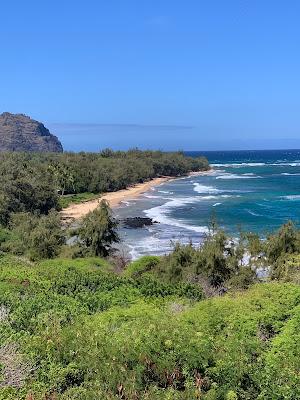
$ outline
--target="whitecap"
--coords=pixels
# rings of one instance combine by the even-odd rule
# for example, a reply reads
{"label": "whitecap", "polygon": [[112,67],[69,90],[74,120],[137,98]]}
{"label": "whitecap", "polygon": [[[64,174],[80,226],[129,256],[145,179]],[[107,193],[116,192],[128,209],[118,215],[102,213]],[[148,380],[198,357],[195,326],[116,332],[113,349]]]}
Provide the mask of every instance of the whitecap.
{"label": "whitecap", "polygon": [[300,200],[300,195],[289,195],[281,197],[285,200],[297,201]]}
{"label": "whitecap", "polygon": [[276,166],[285,166],[298,167],[300,166],[300,162],[283,162],[281,163],[275,163],[269,164],[267,165]]}
{"label": "whitecap", "polygon": [[126,205],[125,206],[127,207],[133,204],[132,202],[123,200],[119,203]]}
{"label": "whitecap", "polygon": [[[138,241],[137,243],[127,245],[130,249],[130,254],[132,259],[137,259],[144,255],[150,255],[148,254],[157,255],[162,255],[170,253],[174,247],[174,242],[178,241],[182,244],[189,244],[192,240],[193,244],[194,242],[191,237],[182,235],[178,232],[169,238],[163,238],[155,236],[145,237],[142,241]],[[197,244],[202,239],[194,238]]]}
{"label": "whitecap", "polygon": [[139,258],[140,258],[141,254],[139,253],[135,247],[129,244],[127,244],[129,248],[129,253],[131,260],[135,260]]}
{"label": "whitecap", "polygon": [[263,217],[263,215],[256,213],[254,211],[247,209],[246,211],[251,215],[258,217]]}
{"label": "whitecap", "polygon": [[242,175],[226,173],[226,174],[219,176],[216,177],[216,179],[228,180],[237,179],[251,179],[262,178],[262,177],[257,175],[251,174],[242,174]]}
{"label": "whitecap", "polygon": [[221,164],[211,164],[212,167],[221,167],[228,168],[233,167],[231,168],[249,167],[255,167],[268,165],[265,163],[261,163],[257,162],[259,163],[239,163]]}
{"label": "whitecap", "polygon": [[214,187],[210,186],[206,186],[199,183],[194,183],[194,191],[200,194],[211,193],[219,193],[222,192],[218,189]]}
{"label": "whitecap", "polygon": [[203,201],[204,200],[216,200],[222,198],[222,199],[237,197],[242,197],[239,195],[228,195],[222,194],[224,195],[211,195],[199,197],[199,200]]}
{"label": "whitecap", "polygon": [[281,173],[281,175],[286,176],[300,176],[300,173]]}
{"label": "whitecap", "polygon": [[209,196],[205,196],[199,197],[199,199],[204,200],[214,200],[219,198],[219,196],[213,195],[207,195]]}
{"label": "whitecap", "polygon": [[158,190],[159,193],[168,194],[173,194],[173,192],[169,191],[162,190]]}
{"label": "whitecap", "polygon": [[184,206],[188,204],[192,204],[201,200],[201,197],[187,197],[185,198],[177,198],[170,200],[164,204],[159,206],[154,207],[143,211],[147,217],[151,218],[155,221],[167,225],[175,226],[184,229],[189,230],[200,233],[207,233],[207,227],[203,226],[190,225],[181,220],[170,217],[169,215],[174,208],[178,208]]}
{"label": "whitecap", "polygon": [[146,194],[143,195],[143,196],[149,199],[161,199],[162,197],[154,195]]}

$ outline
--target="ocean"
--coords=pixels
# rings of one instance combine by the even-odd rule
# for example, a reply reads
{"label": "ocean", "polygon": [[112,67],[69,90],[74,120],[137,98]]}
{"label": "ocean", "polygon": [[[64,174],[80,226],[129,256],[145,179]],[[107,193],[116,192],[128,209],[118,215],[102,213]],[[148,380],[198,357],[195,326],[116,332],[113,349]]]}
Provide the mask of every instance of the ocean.
{"label": "ocean", "polygon": [[152,189],[137,199],[123,203],[116,211],[118,218],[130,216],[145,216],[150,217],[158,223],[146,228],[130,229],[121,228],[120,232],[123,242],[128,248],[133,259],[146,254],[164,254],[171,251],[176,241],[198,245],[204,238],[212,218],[216,219],[219,226],[235,238],[241,230],[255,232],[264,237],[289,220],[293,220],[297,224],[300,219],[300,150],[277,150],[275,151],[243,151],[187,152],[187,155],[194,156],[205,155],[214,169],[212,173],[206,175],[181,178],[164,183]]}

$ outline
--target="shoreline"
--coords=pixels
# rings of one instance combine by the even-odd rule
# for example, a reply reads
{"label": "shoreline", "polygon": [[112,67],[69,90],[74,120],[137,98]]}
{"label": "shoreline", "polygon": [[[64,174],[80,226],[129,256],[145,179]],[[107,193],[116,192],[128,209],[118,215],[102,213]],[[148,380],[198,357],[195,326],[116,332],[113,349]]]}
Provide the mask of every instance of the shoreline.
{"label": "shoreline", "polygon": [[133,199],[148,191],[153,187],[169,181],[177,178],[173,177],[158,177],[160,178],[155,178],[150,181],[145,182],[138,184],[132,186],[118,191],[104,193],[94,200],[90,200],[79,204],[73,204],[64,209],[60,213],[63,220],[69,220],[74,221],[83,218],[87,214],[92,211],[96,209],[102,199],[107,200],[109,204],[112,209],[117,207],[124,201]]}
{"label": "shoreline", "polygon": [[[112,209],[117,207],[124,201],[131,200],[136,198],[149,190],[153,187],[172,180],[183,178],[184,176],[176,177],[167,176],[165,177],[161,177],[155,178],[149,181],[134,185],[125,189],[113,192],[104,193],[94,200],[90,200],[79,204],[72,204],[60,212],[61,216],[64,221],[75,221],[80,219],[90,212],[96,209],[102,199],[107,200],[109,204]],[[206,171],[191,172],[185,176],[187,176],[204,175],[212,173],[212,169]]]}

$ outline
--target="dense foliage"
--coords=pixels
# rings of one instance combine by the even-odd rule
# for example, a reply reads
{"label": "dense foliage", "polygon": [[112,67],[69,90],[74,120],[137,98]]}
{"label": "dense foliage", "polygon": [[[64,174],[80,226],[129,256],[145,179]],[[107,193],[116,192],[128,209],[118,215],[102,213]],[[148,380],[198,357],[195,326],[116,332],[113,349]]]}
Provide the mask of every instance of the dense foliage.
{"label": "dense foliage", "polygon": [[0,153],[0,223],[4,226],[8,224],[12,213],[21,212],[37,212],[45,215],[52,209],[59,209],[59,196],[64,194],[99,193],[124,189],[130,185],[163,175],[178,176],[192,171],[205,170],[209,168],[206,158],[196,158],[186,157],[181,153],[165,153],[161,152],[132,150],[127,152],[114,152],[110,150],[105,150],[99,153],[66,153],[60,154],[24,153]]}
{"label": "dense foliage", "polygon": [[132,276],[143,273],[160,279],[166,282],[179,282],[186,281],[199,283],[208,295],[214,295],[232,288],[239,289],[244,289],[257,282],[259,274],[276,279],[295,282],[300,276],[295,260],[299,260],[300,248],[300,232],[291,221],[263,240],[257,234],[241,232],[238,239],[233,239],[224,232],[216,227],[210,228],[209,232],[201,245],[197,246],[191,244],[183,245],[176,243],[172,252],[166,256],[157,258],[149,257],[144,258],[132,264],[127,270]]}
{"label": "dense foliage", "polygon": [[114,251],[113,245],[121,240],[120,239],[117,231],[118,221],[113,217],[112,212],[107,201],[105,200],[101,200],[100,204],[95,210],[88,213],[83,219],[77,232],[80,245],[84,255],[88,254],[94,256],[107,257]]}
{"label": "dense foliage", "polygon": [[224,400],[233,399],[299,399],[299,370],[300,286],[288,283],[273,283],[257,285],[242,294],[235,294],[204,300],[199,285],[181,282],[173,283],[162,282],[146,274],[158,263],[159,258],[148,257],[134,264],[123,277],[115,274],[111,264],[98,258],[70,260],[57,259],[33,264],[11,256],[0,257],[0,399],[58,399],[142,399],[184,399]]}
{"label": "dense foliage", "polygon": [[0,249],[15,254],[28,256],[32,260],[52,258],[56,257],[60,253],[62,245],[65,243],[65,236],[61,226],[61,220],[57,212],[52,211],[47,215],[38,216],[30,213],[16,213],[12,215],[10,225],[10,230],[6,230],[7,236],[3,238],[1,246],[1,239],[0,241]]}
{"label": "dense foliage", "polygon": [[[116,273],[114,261],[98,258],[56,259],[36,262],[3,253],[0,259],[0,399],[44,400],[49,399],[150,399],[193,399],[216,400],[241,399],[298,399],[300,349],[298,343],[300,299],[299,231],[289,222],[263,242],[255,235],[242,233],[238,242],[234,241],[214,225],[201,248],[176,244],[171,255],[161,257],[147,256],[133,262],[121,273]],[[60,252],[63,238],[56,213],[41,217],[28,213],[13,214],[9,229],[0,230],[0,239],[2,250],[36,259],[55,257]],[[103,246],[103,235],[114,234],[115,224],[104,201],[96,212],[89,215],[82,226],[81,244],[92,254],[102,254]],[[260,283],[256,270],[268,266],[269,281],[276,280],[283,283]]]}
{"label": "dense foliage", "polygon": [[55,190],[51,176],[48,172],[47,165],[40,163],[35,165],[30,155],[24,155],[17,153],[0,153],[0,224],[6,226],[9,222],[12,214],[18,212],[28,212],[33,213],[37,211],[42,214],[46,214],[52,209],[58,208],[58,196]]}

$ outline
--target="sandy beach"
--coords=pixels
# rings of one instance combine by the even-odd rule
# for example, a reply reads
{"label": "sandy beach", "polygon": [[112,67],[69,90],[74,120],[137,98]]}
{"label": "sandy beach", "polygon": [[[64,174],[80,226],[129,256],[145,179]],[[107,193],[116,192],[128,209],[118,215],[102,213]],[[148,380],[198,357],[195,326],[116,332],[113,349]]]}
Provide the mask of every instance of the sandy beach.
{"label": "sandy beach", "polygon": [[[72,221],[77,220],[83,217],[91,211],[97,208],[99,202],[103,199],[107,200],[111,208],[117,207],[123,201],[131,200],[136,198],[140,195],[148,191],[150,188],[171,180],[177,179],[179,178],[166,176],[167,177],[159,177],[143,183],[134,185],[125,189],[114,192],[103,193],[97,199],[88,201],[78,204],[74,204],[69,206],[61,211],[62,219],[68,221],[68,220]],[[213,173],[213,169],[206,171],[191,172],[187,176],[192,176],[205,175]]]}
{"label": "sandy beach", "polygon": [[111,208],[118,206],[122,201],[133,199],[142,194],[146,192],[152,187],[176,178],[170,177],[160,177],[149,181],[139,184],[133,186],[126,189],[114,192],[104,193],[100,195],[98,199],[93,200],[84,202],[79,204],[73,204],[66,208],[61,211],[61,215],[64,220],[75,220],[79,219],[83,217],[91,211],[97,208],[99,202],[103,199],[107,200]]}

